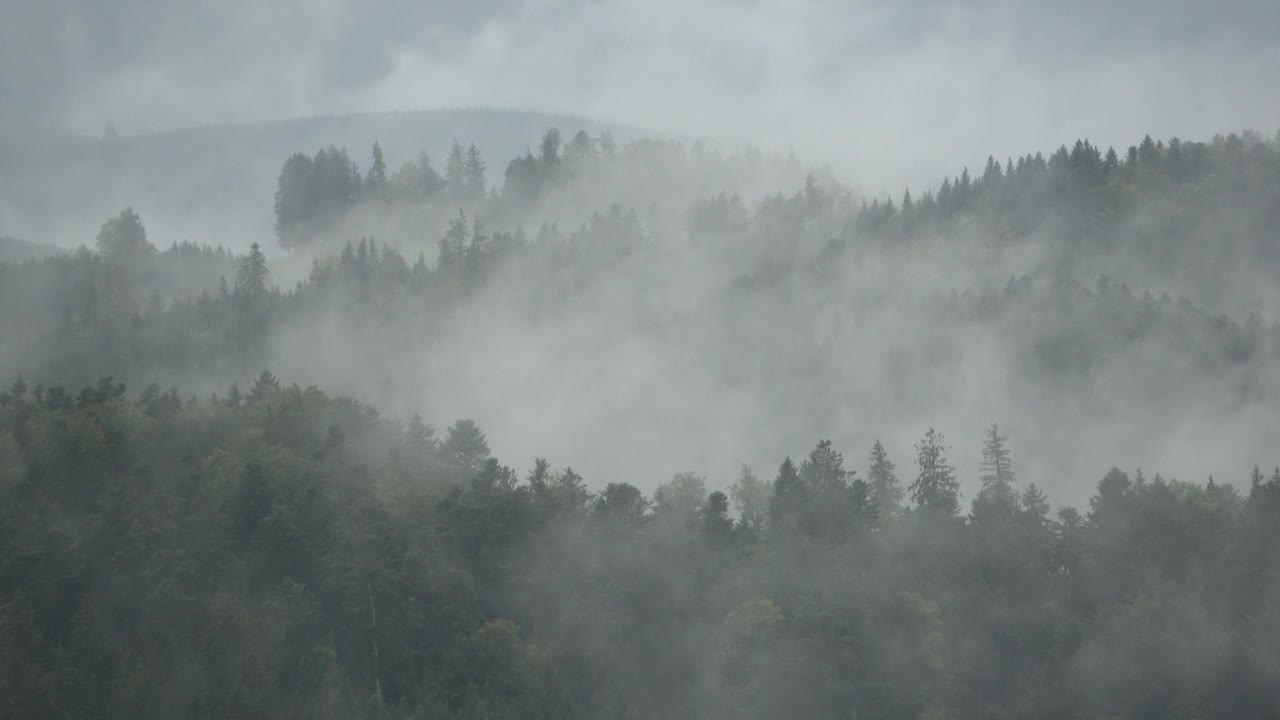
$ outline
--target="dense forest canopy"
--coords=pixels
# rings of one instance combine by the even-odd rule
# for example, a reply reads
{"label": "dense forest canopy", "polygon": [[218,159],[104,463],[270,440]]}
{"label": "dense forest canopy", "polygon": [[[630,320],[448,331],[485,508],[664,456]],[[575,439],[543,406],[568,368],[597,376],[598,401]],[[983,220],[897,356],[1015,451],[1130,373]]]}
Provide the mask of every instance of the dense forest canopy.
{"label": "dense forest canopy", "polygon": [[[33,383],[81,385],[108,374],[135,388],[154,382],[204,394],[269,368],[304,383],[355,395],[394,415],[471,416],[520,464],[544,454],[570,457],[591,477],[607,472],[650,490],[654,479],[690,466],[721,478],[744,462],[762,466],[821,435],[859,447],[881,436],[896,452],[908,449],[923,425],[948,423],[972,466],[982,422],[995,418],[1020,431],[1025,465],[1053,497],[1081,503],[1100,464],[1161,462],[1184,478],[1204,478],[1234,462],[1264,462],[1270,441],[1258,430],[1276,410],[1276,229],[1280,170],[1276,143],[1251,132],[1198,141],[1142,139],[1125,152],[1104,151],[1083,140],[1046,154],[1032,153],[890,197],[866,198],[819,173],[806,181],[803,168],[749,148],[733,154],[647,139],[611,148],[607,135],[550,131],[529,139],[540,151],[514,157],[500,181],[482,151],[457,142],[455,158],[358,164],[341,147],[287,157],[278,179],[277,207],[324,208],[294,217],[314,232],[298,234],[294,254],[263,259],[270,273],[250,303],[237,288],[241,255],[156,237],[129,211],[103,226],[107,236],[128,224],[140,251],[119,256],[91,251],[1,268],[0,300],[25,312],[5,314],[0,373]],[[789,191],[750,198],[717,188],[723,178],[795,176]],[[316,182],[316,167],[334,167],[336,182]],[[589,212],[578,206],[597,197],[605,204]],[[372,233],[390,226],[400,243]],[[1093,446],[1106,461],[1078,451]],[[961,476],[969,494],[977,479]]]}
{"label": "dense forest canopy", "polygon": [[430,717],[911,717],[1273,717],[1280,706],[1280,563],[1280,468],[1268,477],[1257,467],[1239,483],[1188,483],[1113,469],[1099,480],[1086,509],[1057,509],[1018,470],[1016,447],[992,424],[981,447],[981,489],[968,509],[961,506],[945,434],[929,428],[909,456],[893,459],[877,441],[863,463],[822,440],[806,455],[759,474],[746,466],[725,493],[694,472],[678,473],[649,494],[616,481],[592,491],[579,473],[538,459],[525,474],[499,463],[476,424],[460,420],[439,434],[417,416],[397,423],[360,402],[283,382],[265,371],[251,384],[200,398],[152,386],[136,394],[109,378],[77,392],[15,383],[0,399],[0,663],[0,717]]}
{"label": "dense forest canopy", "polygon": [[550,128],[504,165],[475,143],[451,139],[448,153],[392,163],[372,138],[366,159],[333,144],[280,157],[273,209],[279,255],[254,242],[246,253],[157,235],[133,206],[112,215],[79,251],[0,260],[0,451],[0,718],[1139,718],[1280,717],[1280,462],[1272,440],[1280,400],[1280,141],[1250,131],[1197,141],[1143,139],[1121,152],[1082,141],[961,171],[929,187],[870,197],[785,154]]}

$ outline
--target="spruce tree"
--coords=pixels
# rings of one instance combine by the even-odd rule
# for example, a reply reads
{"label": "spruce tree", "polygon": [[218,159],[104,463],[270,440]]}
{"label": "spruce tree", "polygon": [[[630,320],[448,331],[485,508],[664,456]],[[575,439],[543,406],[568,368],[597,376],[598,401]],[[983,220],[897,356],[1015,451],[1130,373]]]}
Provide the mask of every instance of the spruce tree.
{"label": "spruce tree", "polygon": [[923,439],[916,444],[918,475],[910,488],[913,500],[920,509],[939,512],[950,515],[955,513],[958,508],[959,483],[955,476],[953,467],[948,464],[947,453],[944,436],[930,427]]}
{"label": "spruce tree", "polygon": [[380,145],[375,141],[372,150],[372,162],[364,183],[365,196],[373,198],[381,198],[387,181],[386,166]]}
{"label": "spruce tree", "polygon": [[236,295],[243,299],[256,299],[265,295],[267,291],[266,282],[269,272],[266,266],[265,256],[261,251],[260,247],[256,242],[251,245],[249,254],[241,259],[237,275],[235,290]]}
{"label": "spruce tree", "polygon": [[455,138],[452,144],[446,166],[445,182],[451,197],[456,201],[465,201],[468,193],[466,163],[462,148]]}
{"label": "spruce tree", "polygon": [[1008,439],[999,433],[998,425],[994,424],[988,429],[984,442],[980,470],[981,488],[973,503],[972,514],[975,520],[979,523],[1012,518],[1018,508],[1018,496],[1013,488],[1014,476],[1010,452],[1006,444]]}
{"label": "spruce tree", "polygon": [[487,191],[487,184],[485,176],[486,165],[475,145],[471,143],[466,150],[463,170],[466,199],[471,202],[476,202],[484,199]]}
{"label": "spruce tree", "polygon": [[869,499],[878,516],[882,518],[890,516],[900,510],[900,505],[904,495],[904,491],[896,474],[895,464],[889,459],[887,452],[878,438],[872,448],[870,458],[870,467],[867,474],[867,479],[869,486]]}
{"label": "spruce tree", "polygon": [[998,487],[1011,488],[1015,477],[1012,465],[1011,454],[1007,446],[1007,437],[1000,434],[997,424],[992,424],[986,434],[982,454],[981,474],[980,479],[984,489]]}

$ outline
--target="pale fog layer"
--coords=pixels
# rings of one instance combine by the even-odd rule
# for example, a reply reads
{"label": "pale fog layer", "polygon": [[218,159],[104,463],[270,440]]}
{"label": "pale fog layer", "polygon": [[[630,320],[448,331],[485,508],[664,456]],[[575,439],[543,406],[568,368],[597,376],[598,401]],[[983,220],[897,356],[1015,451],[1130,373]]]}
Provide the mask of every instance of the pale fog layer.
{"label": "pale fog layer", "polygon": [[[808,163],[831,163],[840,177],[872,196],[925,186],[987,157],[1046,151],[1080,136],[1120,148],[1145,134],[1198,138],[1251,126],[1272,133],[1280,114],[1278,8],[1273,2],[1128,4],[1020,2],[949,3],[669,1],[425,3],[196,3],[189,7],[19,0],[0,8],[0,91],[4,128],[99,135],[109,122],[126,141],[157,131],[325,114],[486,105],[572,114],[654,130],[795,149]],[[676,471],[696,470],[724,488],[744,461],[764,475],[826,436],[860,469],[875,437],[883,439],[904,476],[911,475],[912,444],[931,425],[945,433],[968,496],[973,495],[982,428],[995,421],[1008,433],[1021,480],[1045,486],[1056,501],[1080,503],[1110,465],[1241,483],[1253,463],[1275,464],[1273,399],[1233,395],[1234,378],[1208,377],[1167,347],[1138,346],[1108,360],[1083,387],[1026,386],[1010,379],[1026,348],[981,327],[940,323],[920,306],[927,291],[1000,289],[1009,276],[1039,267],[1034,242],[1020,256],[989,257],[940,245],[912,256],[847,255],[835,270],[840,280],[816,288],[796,277],[747,307],[723,307],[723,290],[738,268],[659,243],[591,284],[561,315],[534,318],[503,286],[539,281],[515,267],[431,337],[404,336],[397,328],[328,323],[288,328],[275,338],[273,370],[284,379],[354,394],[402,417],[417,410],[440,427],[459,417],[475,418],[504,462],[525,469],[538,454],[581,471],[593,486],[628,480],[648,491]],[[362,158],[375,129],[342,137],[287,136],[178,195],[166,192],[198,170],[200,152],[167,151],[163,176],[114,187],[113,174],[72,170],[35,187],[10,166],[4,184],[52,201],[35,213],[27,200],[0,204],[0,233],[67,246],[91,243],[92,227],[124,204],[138,205],[158,245],[189,239],[243,249],[256,240],[270,247],[271,184],[286,154],[335,141]],[[1243,276],[1244,297],[1225,300],[1276,321],[1274,279]],[[450,138],[425,130],[391,149],[395,158],[429,147],[437,160]],[[462,135],[482,145],[496,181],[513,148]],[[1139,293],[1153,286],[1137,267],[1107,272]],[[445,229],[434,223],[401,230],[431,244]],[[1105,268],[1081,268],[1076,278],[1087,285]],[[302,271],[289,269],[274,279],[287,288]],[[272,265],[305,269],[308,257]],[[659,239],[679,246],[677,230]]]}
{"label": "pale fog layer", "polygon": [[[989,0],[968,3],[810,0],[498,0],[411,2],[200,0],[182,3],[13,0],[0,5],[0,124],[99,135],[110,121],[123,137],[166,130],[333,114],[484,106],[569,114],[662,131],[789,148],[877,191],[930,182],[955,168],[1087,136],[1102,148],[1144,135],[1202,137],[1233,129],[1273,127],[1280,116],[1280,95],[1273,90],[1280,58],[1280,6],[1270,0],[1138,0],[1126,3]],[[231,236],[226,240],[246,249],[251,238]],[[421,144],[434,149],[448,139],[428,138]],[[186,229],[192,240],[204,237],[196,225]],[[170,159],[177,170],[186,156],[176,152]]]}
{"label": "pale fog layer", "polygon": [[[801,457],[821,438],[828,438],[862,472],[874,440],[882,439],[905,477],[913,476],[914,444],[930,426],[944,432],[968,499],[976,492],[982,433],[994,421],[1008,434],[1021,483],[1036,482],[1058,503],[1081,504],[1112,465],[1202,482],[1209,476],[1241,486],[1253,464],[1278,461],[1270,435],[1277,401],[1263,391],[1240,397],[1245,370],[1210,375],[1184,351],[1156,338],[1135,344],[1095,365],[1087,379],[1029,381],[1024,371],[1032,353],[1023,332],[1014,339],[981,322],[950,324],[938,314],[950,291],[1001,291],[1011,276],[1028,273],[1044,284],[1044,252],[1033,239],[1015,253],[984,251],[980,240],[949,238],[892,250],[851,251],[826,268],[836,279],[815,286],[797,271],[776,288],[743,297],[725,293],[748,260],[690,249],[685,233],[670,229],[620,266],[592,279],[574,300],[550,313],[535,313],[526,306],[527,287],[558,281],[524,265],[509,266],[460,310],[424,335],[399,326],[353,325],[335,311],[330,320],[287,329],[274,340],[272,369],[286,379],[352,393],[402,418],[418,411],[441,429],[457,417],[474,418],[488,434],[496,455],[521,470],[540,456],[583,473],[593,487],[624,480],[649,491],[678,471],[707,474],[710,487],[727,487],[744,463],[771,477],[783,456]],[[817,257],[818,245],[790,247],[801,260]],[[1270,367],[1260,387],[1273,389],[1280,378]]]}

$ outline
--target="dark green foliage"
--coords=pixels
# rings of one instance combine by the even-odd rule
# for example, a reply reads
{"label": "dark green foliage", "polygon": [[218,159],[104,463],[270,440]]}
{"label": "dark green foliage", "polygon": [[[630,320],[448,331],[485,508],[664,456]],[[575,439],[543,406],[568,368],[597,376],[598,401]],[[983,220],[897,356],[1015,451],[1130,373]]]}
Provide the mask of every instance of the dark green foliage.
{"label": "dark green foliage", "polygon": [[872,448],[869,467],[867,472],[869,489],[869,503],[878,517],[887,518],[897,513],[901,508],[901,503],[905,493],[897,476],[895,464],[889,459],[887,452],[880,441],[876,440]]}
{"label": "dark green foliage", "polygon": [[[134,400],[108,378],[65,403],[18,381],[0,401],[0,713],[20,717],[773,717],[787,707],[812,717],[1019,716],[1034,708],[1057,716],[1270,717],[1280,676],[1273,593],[1280,528],[1280,478],[1256,475],[1247,498],[1218,482],[1202,486],[1112,471],[1100,482],[1087,517],[1064,507],[1052,521],[1044,496],[1029,483],[1008,523],[935,521],[954,512],[941,434],[930,432],[920,444],[919,508],[869,534],[854,531],[877,523],[870,497],[894,497],[883,445],[872,451],[874,483],[864,485],[825,439],[799,465],[784,461],[773,489],[770,531],[762,533],[759,482],[746,472],[734,490],[753,518],[734,525],[728,497],[689,472],[660,487],[652,503],[633,485],[610,483],[594,499],[571,469],[558,474],[540,459],[524,481],[489,455],[483,433],[467,420],[454,424],[438,447],[421,417],[403,428],[352,401],[293,386],[264,371],[238,403],[189,401],[151,387]],[[987,488],[1012,484],[1007,441],[992,427],[986,445]]]}
{"label": "dark green foliage", "polygon": [[[1001,435],[997,425],[993,424],[988,430],[984,441],[980,477],[981,487],[973,503],[973,520],[981,524],[992,524],[1012,519],[1018,508],[1018,497],[1014,487],[1015,476],[1006,437]],[[1024,508],[1029,501],[1039,497],[1039,501],[1030,503],[1039,514],[1043,495],[1035,495],[1033,485],[1026,490],[1031,496],[1024,495]]]}
{"label": "dark green foliage", "polygon": [[[418,233],[441,251],[435,263],[366,237],[315,260],[307,280],[281,291],[257,244],[244,256],[184,243],[156,253],[131,209],[107,222],[93,251],[0,266],[0,371],[26,374],[0,393],[0,718],[564,718],[1273,717],[1280,706],[1280,474],[1254,468],[1245,493],[1211,479],[1205,486],[1114,469],[1100,480],[1087,512],[1052,507],[997,426],[988,429],[977,475],[958,476],[942,434],[930,429],[916,447],[914,482],[905,490],[887,449],[877,440],[862,474],[825,438],[798,463],[785,459],[772,482],[745,468],[733,484],[687,471],[643,490],[616,477],[588,478],[539,457],[524,477],[495,458],[483,431],[466,419],[437,432],[418,414],[399,424],[362,403],[262,371],[275,338],[306,345],[309,330],[329,326],[343,339],[375,324],[394,347],[359,347],[359,374],[376,372],[375,358],[440,342],[436,330],[506,292],[531,318],[568,312],[586,288],[623,277],[647,288],[643,259],[662,256],[657,272],[695,258],[731,278],[699,308],[746,341],[714,353],[735,388],[812,375],[824,348],[813,348],[814,314],[787,302],[798,288],[820,296],[840,286],[834,267],[871,247],[891,253],[974,232],[1000,250],[1034,234],[1051,250],[1048,271],[921,298],[927,324],[1002,334],[1018,349],[1008,379],[1066,394],[1086,386],[1119,355],[1155,342],[1208,372],[1230,376],[1234,393],[1263,395],[1280,347],[1278,331],[1070,272],[1074,257],[1137,258],[1160,276],[1220,250],[1267,270],[1280,258],[1263,239],[1275,223],[1276,148],[1238,135],[1205,143],[1145,139],[1125,156],[1084,142],[946,178],[938,189],[860,203],[820,177],[751,205],[730,191],[643,216],[615,204],[566,232],[551,219],[529,240],[518,220],[549,199],[640,168],[675,168],[702,151],[654,141],[618,148],[611,138],[548,131],[539,147],[508,164],[502,187],[490,192],[479,150],[455,143],[441,178],[424,154],[389,177],[378,144],[364,178],[340,149],[289,158],[278,181],[277,228],[285,248],[305,246],[363,209],[438,205],[448,212]],[[707,325],[682,325],[638,293],[620,297],[639,327],[669,322],[696,337]],[[904,359],[905,373],[947,360],[947,344],[928,339]],[[1201,217],[1230,212],[1241,231],[1203,243]],[[848,401],[828,387],[803,410],[824,419]],[[759,316],[778,330],[805,329],[770,346],[761,343]],[[757,375],[743,357],[782,361]],[[961,481],[978,492],[964,515]]]}
{"label": "dark green foliage", "polygon": [[[286,248],[299,247],[312,243],[335,220],[342,217],[361,197],[361,177],[358,169],[345,150],[332,147],[319,150],[312,159],[301,153],[291,156],[285,163],[280,175],[275,199],[276,231],[281,246]],[[371,176],[376,182],[385,177],[385,167],[381,178],[371,172]]]}
{"label": "dark green foliage", "polygon": [[125,209],[120,215],[107,221],[102,227],[97,236],[97,248],[105,257],[126,261],[137,256],[143,256],[155,253],[156,249],[147,239],[147,234],[138,214],[131,207]]}
{"label": "dark green foliage", "polygon": [[917,478],[910,487],[912,498],[919,508],[947,515],[954,514],[959,508],[959,483],[955,475],[954,468],[948,464],[947,455],[948,450],[943,435],[930,428],[923,439],[916,444],[916,462],[918,470]]}

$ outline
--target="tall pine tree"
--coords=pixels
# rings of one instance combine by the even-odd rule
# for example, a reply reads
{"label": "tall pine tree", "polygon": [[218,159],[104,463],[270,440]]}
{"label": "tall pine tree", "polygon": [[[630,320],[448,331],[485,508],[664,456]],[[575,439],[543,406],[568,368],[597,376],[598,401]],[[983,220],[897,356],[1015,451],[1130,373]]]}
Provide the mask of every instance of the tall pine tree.
{"label": "tall pine tree", "polygon": [[914,501],[920,509],[952,515],[958,511],[959,483],[955,476],[954,469],[948,462],[944,436],[930,427],[923,439],[916,444],[918,474],[910,489]]}

